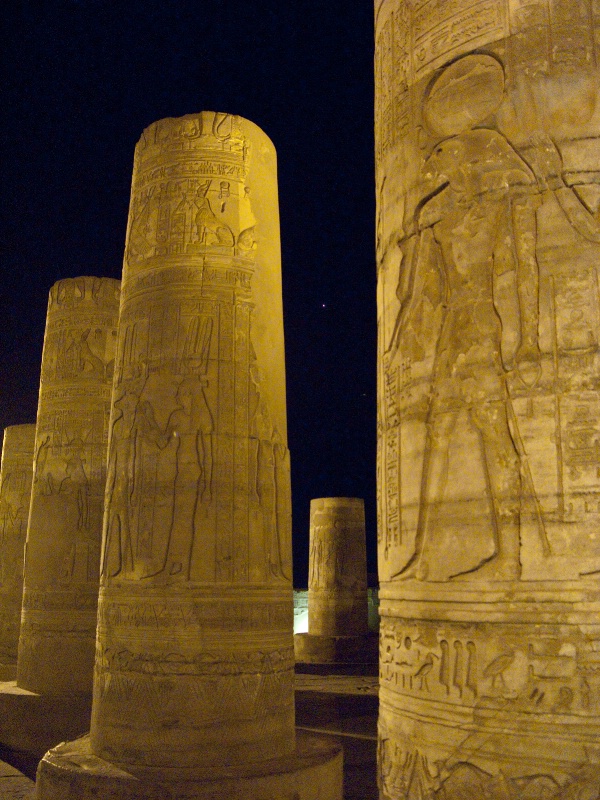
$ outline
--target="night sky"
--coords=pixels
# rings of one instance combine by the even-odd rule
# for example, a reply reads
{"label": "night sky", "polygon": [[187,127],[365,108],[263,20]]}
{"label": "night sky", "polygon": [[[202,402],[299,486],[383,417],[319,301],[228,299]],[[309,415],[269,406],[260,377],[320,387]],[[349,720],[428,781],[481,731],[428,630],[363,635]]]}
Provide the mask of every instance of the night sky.
{"label": "night sky", "polygon": [[2,0],[1,148],[2,162],[0,325],[0,427],[35,420],[48,289],[58,279],[86,274],[121,278],[134,147],[143,129],[155,120],[208,109],[238,114],[258,124],[272,138],[278,153],[289,432],[292,467],[295,586],[307,585],[309,499],[324,496],[356,496],[366,498],[369,569],[375,571],[375,347],[376,337],[374,228],[373,97],[373,7],[370,0],[208,0]]}

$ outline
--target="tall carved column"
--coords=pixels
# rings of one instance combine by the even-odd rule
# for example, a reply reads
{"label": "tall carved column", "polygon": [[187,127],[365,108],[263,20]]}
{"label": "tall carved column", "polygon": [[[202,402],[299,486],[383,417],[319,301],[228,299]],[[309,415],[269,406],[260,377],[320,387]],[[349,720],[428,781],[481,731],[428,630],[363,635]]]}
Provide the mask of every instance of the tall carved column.
{"label": "tall carved column", "polygon": [[278,206],[275,149],[263,132],[248,120],[207,111],[177,119],[163,119],[146,129],[136,149],[125,261],[108,465],[91,737],[48,753],[40,774],[41,798],[68,797],[61,782],[84,752],[87,767],[72,780],[107,793],[113,779],[121,797],[155,798],[155,781],[188,783],[160,791],[177,797],[312,798],[315,785],[326,800],[341,798],[339,756],[318,739],[309,753],[304,737],[295,742],[290,480],[287,440]]}
{"label": "tall carved column", "polygon": [[31,492],[35,433],[35,423],[7,427],[4,432],[0,478],[0,681],[15,680],[22,600],[24,551]]}
{"label": "tall carved column", "polygon": [[368,617],[365,516],[363,500],[358,498],[319,498],[311,500],[308,605],[308,633],[296,634],[294,640],[296,660],[300,662],[315,663],[377,661],[377,636],[368,636]]}
{"label": "tall carved column", "polygon": [[593,796],[600,790],[600,313],[598,266],[600,262],[600,5],[594,0],[384,0],[376,3],[376,106],[379,357],[379,539],[381,638],[380,786],[383,798],[461,800],[466,797],[562,799]]}
{"label": "tall carved column", "polygon": [[119,305],[119,281],[107,278],[82,277],[58,281],[50,291],[43,353],[36,434],[35,460],[26,552],[21,633],[19,644],[17,683],[20,688],[44,694],[73,692],[90,693],[92,688],[103,503],[106,472],[106,454]]}

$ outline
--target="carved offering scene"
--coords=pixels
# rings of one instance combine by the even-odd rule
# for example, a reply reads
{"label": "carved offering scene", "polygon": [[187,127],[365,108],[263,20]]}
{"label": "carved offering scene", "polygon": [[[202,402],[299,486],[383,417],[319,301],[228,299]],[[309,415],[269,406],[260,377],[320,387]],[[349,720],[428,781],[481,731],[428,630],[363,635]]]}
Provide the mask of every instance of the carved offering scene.
{"label": "carved offering scene", "polygon": [[600,76],[597,70],[599,9],[593,1],[538,0],[440,3],[386,0],[376,4],[376,149],[377,153],[379,569],[382,601],[380,754],[379,777],[382,798],[564,798],[598,792],[600,701],[596,686],[600,565],[600,426]]}

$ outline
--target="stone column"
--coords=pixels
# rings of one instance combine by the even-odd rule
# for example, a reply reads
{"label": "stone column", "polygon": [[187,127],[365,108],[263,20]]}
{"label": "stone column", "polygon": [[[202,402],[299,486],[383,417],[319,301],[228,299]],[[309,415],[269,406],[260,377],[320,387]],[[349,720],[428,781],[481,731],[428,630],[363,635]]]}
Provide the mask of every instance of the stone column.
{"label": "stone column", "polygon": [[17,655],[21,617],[23,580],[24,551],[31,492],[35,431],[35,423],[7,427],[4,432],[0,478],[0,681],[14,680],[16,676]]}
{"label": "stone column", "polygon": [[364,500],[356,498],[321,498],[310,501],[309,601],[309,631],[315,635],[336,636],[363,634],[368,631],[367,606],[366,541],[364,507]]}
{"label": "stone column", "polygon": [[58,281],[50,290],[42,363],[37,423],[34,472],[26,550],[22,619],[18,660],[17,683],[20,688],[48,695],[72,692],[91,693],[92,686],[103,501],[106,472],[106,453],[119,304],[119,281],[107,278],[82,277]]}
{"label": "stone column", "polygon": [[[80,748],[90,748],[93,767],[73,777],[78,782],[117,780],[120,796],[154,797],[155,781],[193,781],[176,790],[176,797],[309,798],[311,779],[328,800],[341,797],[338,756],[319,743],[312,755],[295,739],[292,619],[290,477],[287,444],[279,233],[275,150],[269,139],[252,122],[225,114],[206,112],[177,119],[164,119],[146,128],[136,149],[125,259],[108,465],[91,739],[47,755],[40,777],[44,797],[64,797],[59,766],[76,762]],[[326,783],[314,773],[319,760],[327,775]],[[297,762],[298,747],[308,760]]]}
{"label": "stone column", "polygon": [[366,541],[364,500],[356,498],[321,498],[311,500],[308,605],[308,634],[296,634],[294,641],[297,662],[335,662],[376,660],[376,637],[368,637],[367,571],[366,566]]}
{"label": "stone column", "polygon": [[592,0],[468,0],[444,3],[383,0],[376,2],[376,111],[379,356],[379,564],[381,588],[380,779],[382,798],[427,798],[592,797],[600,792],[600,393],[600,302],[599,298],[600,210],[600,5]]}

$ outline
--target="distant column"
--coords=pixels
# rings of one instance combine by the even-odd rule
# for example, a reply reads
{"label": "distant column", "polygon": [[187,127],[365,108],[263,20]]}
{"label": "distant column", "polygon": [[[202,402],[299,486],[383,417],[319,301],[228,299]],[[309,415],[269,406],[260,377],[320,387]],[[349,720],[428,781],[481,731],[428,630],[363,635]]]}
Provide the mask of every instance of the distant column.
{"label": "distant column", "polygon": [[332,498],[312,499],[310,509],[310,538],[308,604],[308,632],[294,636],[296,660],[300,662],[319,662],[376,661],[377,636],[368,637],[368,621],[366,543],[364,500],[357,498]]}
{"label": "distant column", "polygon": [[93,667],[106,454],[119,303],[119,281],[107,278],[81,277],[58,281],[50,291],[43,353],[36,436],[35,460],[25,566],[22,620],[18,659],[17,682],[19,687],[40,693],[91,692]]}
{"label": "distant column", "polygon": [[[155,798],[157,781],[168,784],[163,796],[212,799],[217,797],[340,800],[341,776],[336,749],[313,737],[295,736],[290,480],[287,444],[276,153],[268,137],[253,123],[227,114],[204,113],[156,122],[145,131],[136,149],[123,279],[122,305],[109,451],[91,736],[48,753],[40,770],[40,798],[79,797],[72,788],[82,783],[105,797],[113,775],[121,797]],[[65,794],[62,782],[67,770],[72,794]],[[83,753],[86,768],[76,768]]]}
{"label": "distant column", "polygon": [[364,500],[356,498],[321,498],[311,500],[310,513],[310,535],[308,608],[309,632],[316,635],[341,636],[365,634],[368,629],[366,547]]}
{"label": "distant column", "polygon": [[7,427],[4,432],[0,478],[0,680],[15,680],[22,600],[24,551],[31,491],[35,434],[35,424],[24,424]]}

